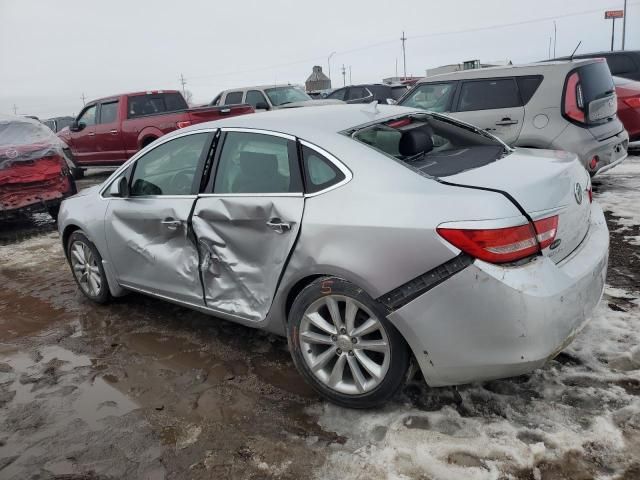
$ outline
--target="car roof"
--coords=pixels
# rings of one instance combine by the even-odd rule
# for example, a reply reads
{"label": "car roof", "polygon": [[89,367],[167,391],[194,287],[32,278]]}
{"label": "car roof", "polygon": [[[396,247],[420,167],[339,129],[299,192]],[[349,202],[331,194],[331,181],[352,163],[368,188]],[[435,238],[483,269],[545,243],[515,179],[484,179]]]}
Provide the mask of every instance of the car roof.
{"label": "car roof", "polygon": [[91,100],[91,101],[86,103],[86,106],[94,105],[93,104],[110,100],[115,100],[123,96],[134,96],[150,94],[181,93],[177,90],[165,89],[158,89],[156,90],[151,90],[132,92],[117,94],[99,98]]}
{"label": "car roof", "polygon": [[230,92],[242,91],[255,89],[256,90],[263,90],[273,88],[278,88],[291,87],[302,88],[298,85],[286,84],[272,84],[268,85],[249,86],[226,89],[219,93],[224,94]]}
{"label": "car roof", "polygon": [[[260,129],[289,134],[312,142],[316,140],[320,142],[337,133],[357,126],[415,112],[424,114],[425,110],[389,105],[376,105],[375,111],[372,104],[342,104],[340,105],[325,105],[306,108],[292,108],[237,116],[221,120],[201,123],[188,128],[190,130],[198,130],[206,128],[219,128],[223,127]],[[182,132],[188,129],[175,131]]]}
{"label": "car roof", "polygon": [[[579,53],[575,54],[573,58],[583,59],[584,58],[593,58],[609,56],[624,55],[628,54],[635,55],[640,54],[640,50],[618,50],[616,51],[603,51],[587,53]],[[557,57],[556,60],[562,60],[570,58],[570,56],[563,57]]]}
{"label": "car roof", "polygon": [[494,77],[507,76],[517,76],[541,74],[553,70],[571,70],[577,66],[589,64],[599,60],[590,58],[570,61],[554,61],[535,63],[492,67],[464,70],[430,76],[422,79],[415,84],[431,83],[435,81]]}

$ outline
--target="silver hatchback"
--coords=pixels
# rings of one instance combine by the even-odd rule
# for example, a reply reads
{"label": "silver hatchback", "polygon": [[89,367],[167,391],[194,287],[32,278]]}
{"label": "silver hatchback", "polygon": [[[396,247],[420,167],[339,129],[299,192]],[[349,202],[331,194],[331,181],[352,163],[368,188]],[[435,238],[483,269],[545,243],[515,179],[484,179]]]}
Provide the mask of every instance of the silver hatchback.
{"label": "silver hatchback", "polygon": [[293,360],[303,377],[325,398],[349,407],[368,407],[382,404],[402,386],[411,358],[415,359],[429,385],[440,386],[521,374],[539,367],[562,350],[585,323],[602,295],[608,259],[608,233],[602,210],[592,201],[589,176],[573,154],[536,150],[513,150],[494,137],[445,116],[402,107],[345,105],[254,114],[196,126],[161,137],[117,170],[106,182],[64,201],[59,218],[60,235],[75,278],[84,295],[100,304],[132,290],[180,304],[218,317],[287,336]]}

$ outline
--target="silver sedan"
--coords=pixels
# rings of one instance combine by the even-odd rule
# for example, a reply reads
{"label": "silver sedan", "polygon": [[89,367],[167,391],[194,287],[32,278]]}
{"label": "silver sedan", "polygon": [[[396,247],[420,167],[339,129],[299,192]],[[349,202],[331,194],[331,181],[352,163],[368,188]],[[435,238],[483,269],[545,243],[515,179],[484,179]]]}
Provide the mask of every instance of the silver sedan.
{"label": "silver sedan", "polygon": [[232,321],[287,336],[294,363],[304,378],[325,398],[350,408],[382,405],[402,386],[411,360],[416,362],[430,386],[442,386],[523,374],[539,367],[562,350],[581,329],[602,296],[608,257],[608,232],[601,208],[592,202],[590,177],[572,153],[510,148],[483,131],[444,116],[401,107],[348,105],[263,113],[202,124],[164,136],[133,157],[102,184],[64,201],[59,218],[60,235],[74,276],[84,295],[100,304],[133,290]]}

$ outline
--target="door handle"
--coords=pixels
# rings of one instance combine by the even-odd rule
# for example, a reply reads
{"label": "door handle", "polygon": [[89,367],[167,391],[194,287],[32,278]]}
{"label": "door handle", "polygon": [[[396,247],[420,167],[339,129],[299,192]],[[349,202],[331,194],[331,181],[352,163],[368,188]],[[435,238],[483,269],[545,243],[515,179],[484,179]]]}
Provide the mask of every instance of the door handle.
{"label": "door handle", "polygon": [[291,230],[291,224],[284,222],[278,218],[273,218],[266,222],[269,227],[278,233],[282,234],[290,230]]}
{"label": "door handle", "polygon": [[116,134],[118,133],[117,129],[113,129],[109,132],[112,134]]}
{"label": "door handle", "polygon": [[167,229],[172,230],[177,230],[179,226],[180,227],[182,222],[180,220],[176,220],[168,218],[162,221],[161,222],[162,225],[166,226]]}
{"label": "door handle", "polygon": [[495,124],[499,126],[512,125],[517,124],[518,122],[518,120],[513,120],[510,118],[506,117],[501,120],[496,122]]}

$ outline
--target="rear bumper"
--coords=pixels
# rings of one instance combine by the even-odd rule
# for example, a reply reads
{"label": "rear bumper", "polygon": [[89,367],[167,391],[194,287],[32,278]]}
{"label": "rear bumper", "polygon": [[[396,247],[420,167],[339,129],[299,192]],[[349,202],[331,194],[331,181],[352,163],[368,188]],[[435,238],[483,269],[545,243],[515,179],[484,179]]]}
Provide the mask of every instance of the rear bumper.
{"label": "rear bumper", "polygon": [[[579,157],[584,167],[593,175],[599,172],[605,171],[622,162],[626,158],[629,139],[629,135],[624,129],[617,134],[604,140],[599,141],[595,139],[587,129],[571,125],[554,141],[551,148],[569,151],[576,153]],[[595,168],[590,168],[590,160],[597,156],[598,160]]]}
{"label": "rear bumper", "polygon": [[588,235],[572,254],[557,265],[545,257],[539,257],[526,265],[506,267],[478,261],[431,290],[389,315],[389,319],[403,335],[412,349],[428,384],[432,386],[452,385],[519,375],[529,372],[543,365],[566,347],[585,324],[601,298],[607,270],[609,237],[603,212],[597,204],[593,204]]}

